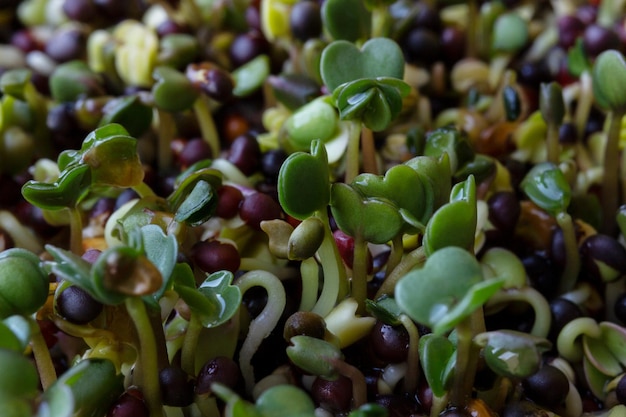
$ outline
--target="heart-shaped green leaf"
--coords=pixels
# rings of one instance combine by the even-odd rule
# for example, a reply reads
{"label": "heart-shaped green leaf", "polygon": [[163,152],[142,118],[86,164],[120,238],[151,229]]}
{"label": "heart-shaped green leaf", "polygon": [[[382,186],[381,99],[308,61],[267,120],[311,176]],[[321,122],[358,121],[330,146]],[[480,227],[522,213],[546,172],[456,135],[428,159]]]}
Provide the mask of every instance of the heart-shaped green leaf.
{"label": "heart-shaped green leaf", "polygon": [[483,281],[482,269],[476,258],[469,251],[453,246],[449,246],[435,252],[429,257],[422,268],[410,272],[399,281],[395,289],[395,297],[398,304],[403,311],[417,322],[429,326],[435,334],[442,334],[450,330],[474,311],[485,303],[504,283],[500,279]]}
{"label": "heart-shaped green leaf", "polygon": [[488,366],[499,375],[512,378],[525,378],[535,373],[541,365],[542,361],[542,354],[551,348],[551,343],[546,339],[533,336],[529,334],[510,330],[499,330],[479,334],[473,339],[477,344],[483,348],[483,355]]}
{"label": "heart-shaped green leaf", "polygon": [[233,95],[240,97],[244,97],[249,95],[260,88],[270,73],[270,60],[268,56],[263,54],[256,57],[250,61],[244,64],[232,72],[232,76],[235,82],[235,86],[233,90]]}
{"label": "heart-shaped green leaf", "polygon": [[387,243],[400,232],[404,224],[404,220],[398,211],[397,207],[388,201],[376,198],[365,198],[352,186],[342,183],[334,183],[331,188],[331,209],[334,219],[341,230],[351,236],[361,236],[365,241],[377,244]]}
{"label": "heart-shaped green leaf", "polygon": [[304,391],[296,386],[284,384],[274,386],[264,391],[259,397],[256,402],[256,409],[265,417],[315,417],[315,405],[309,395]]}
{"label": "heart-shaped green leaf", "polygon": [[47,183],[31,180],[25,183],[22,189],[22,194],[27,201],[34,205],[43,209],[52,210],[58,210],[66,208],[73,208],[86,194],[92,182],[91,171],[87,165],[79,165],[63,171],[56,182],[52,183]]}
{"label": "heart-shaped green leaf", "polygon": [[367,197],[378,197],[390,200],[400,209],[406,210],[410,215],[416,219],[421,219],[426,209],[425,189],[422,181],[422,177],[413,169],[406,165],[396,165],[388,170],[384,176],[375,175],[366,173],[358,175],[352,182],[352,186],[362,194]]}
{"label": "heart-shaped green leaf", "polygon": [[446,393],[456,361],[456,347],[449,339],[443,336],[437,335],[431,333],[420,338],[419,343],[419,351],[420,361],[427,381],[434,395],[441,397]]}
{"label": "heart-shaped green leaf", "polygon": [[285,212],[296,219],[303,220],[319,210],[325,210],[330,200],[330,181],[326,150],[321,141],[316,140],[311,143],[311,154],[297,152],[290,155],[281,166],[278,179],[278,193],[279,201]]}
{"label": "heart-shaped green leaf", "polygon": [[323,3],[322,10],[322,16],[324,27],[335,40],[345,40],[354,42],[360,39],[365,39],[369,37],[371,22],[371,14],[365,7],[362,1],[358,0],[328,0]]}
{"label": "heart-shaped green leaf", "polygon": [[182,73],[171,67],[162,66],[154,69],[153,77],[156,81],[152,88],[152,92],[156,106],[163,110],[171,112],[179,112],[191,108],[191,107],[200,94],[191,81]]}
{"label": "heart-shaped green leaf", "polygon": [[364,43],[360,51],[352,42],[341,40],[333,42],[326,47],[322,53],[321,60],[321,72],[322,78],[327,87],[332,91],[342,84],[363,78],[392,77],[402,79],[404,71],[404,55],[396,42],[388,38],[373,38]]}
{"label": "heart-shaped green leaf", "polygon": [[425,224],[436,209],[449,202],[449,198],[452,184],[452,176],[450,166],[449,156],[446,152],[438,159],[426,156],[417,156],[404,163],[415,170],[422,178],[422,182],[425,187],[426,200],[429,201],[423,218],[418,219]]}
{"label": "heart-shaped green leaf", "polygon": [[92,175],[92,184],[115,186],[120,187],[130,187],[138,185],[143,182],[144,172],[137,150],[137,140],[132,137],[124,135],[115,135],[96,142],[95,146],[82,154],[82,162],[90,166]]}
{"label": "heart-shaped green leaf", "polygon": [[571,199],[571,189],[564,175],[560,169],[552,163],[546,162],[534,165],[521,182],[520,186],[527,196],[536,204],[553,215],[566,211]]}
{"label": "heart-shaped green leaf", "polygon": [[177,265],[176,280],[174,287],[176,291],[189,306],[193,313],[198,315],[203,326],[207,328],[219,326],[231,318],[236,312],[239,307],[242,295],[239,286],[232,285],[233,275],[230,271],[220,271],[209,274],[196,290],[192,272],[187,264]]}

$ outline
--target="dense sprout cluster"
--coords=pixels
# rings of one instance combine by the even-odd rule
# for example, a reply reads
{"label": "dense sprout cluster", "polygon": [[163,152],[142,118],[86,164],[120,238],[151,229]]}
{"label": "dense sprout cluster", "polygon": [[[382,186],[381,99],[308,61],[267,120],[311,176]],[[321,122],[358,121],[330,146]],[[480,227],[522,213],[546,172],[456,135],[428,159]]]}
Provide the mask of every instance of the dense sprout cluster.
{"label": "dense sprout cluster", "polygon": [[12,0],[0,2],[0,411],[10,417],[284,417],[626,416],[626,165],[623,128],[626,114],[626,7],[622,1],[234,0]]}

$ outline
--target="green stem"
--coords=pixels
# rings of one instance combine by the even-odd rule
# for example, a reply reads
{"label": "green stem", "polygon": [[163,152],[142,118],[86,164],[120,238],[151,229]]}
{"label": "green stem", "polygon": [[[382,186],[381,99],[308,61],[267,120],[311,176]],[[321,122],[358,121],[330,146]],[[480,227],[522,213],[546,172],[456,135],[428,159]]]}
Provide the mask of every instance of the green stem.
{"label": "green stem", "polygon": [[218,158],[220,155],[221,149],[216,126],[210,109],[206,97],[200,96],[194,103],[193,107],[201,132],[203,138],[209,145],[211,150],[212,158]]}
{"label": "green stem", "polygon": [[462,321],[456,326],[457,340],[457,344],[455,370],[453,385],[450,395],[450,401],[451,405],[464,409],[470,399],[476,371],[478,355],[478,350],[473,342],[474,332],[476,326],[477,312],[482,319],[482,309],[477,309],[477,311]]}
{"label": "green stem", "polygon": [[363,126],[361,134],[361,142],[363,165],[363,171],[369,173],[378,174],[378,166],[377,162],[375,144],[372,130]]}
{"label": "green stem", "polygon": [[235,284],[240,288],[242,295],[249,289],[253,287],[259,286],[265,289],[267,293],[267,302],[260,314],[250,323],[248,333],[241,347],[239,358],[240,369],[244,379],[247,393],[251,394],[255,384],[255,380],[254,371],[251,362],[253,356],[265,338],[267,338],[276,325],[282,314],[286,303],[286,296],[284,288],[280,280],[275,276],[268,272],[260,270],[248,272],[238,278]]}
{"label": "green stem", "polygon": [[392,241],[392,247],[390,255],[387,262],[386,269],[386,276],[389,276],[396,267],[400,262],[402,258],[404,252],[403,237],[401,233],[400,233],[394,237]]}
{"label": "green stem", "polygon": [[388,8],[386,6],[382,5],[373,8],[372,12],[371,23],[371,37],[388,37],[390,36],[392,21]]}
{"label": "green stem", "polygon": [[128,297],[125,301],[125,306],[135,326],[139,342],[138,354],[139,354],[142,372],[142,377],[139,384],[143,392],[144,397],[150,411],[150,417],[163,417],[163,410],[159,382],[159,373],[157,351],[154,333],[146,307],[142,299],[138,297]]}
{"label": "green stem", "polygon": [[310,311],[314,308],[317,298],[319,287],[319,268],[316,260],[312,257],[306,259],[301,262],[300,268],[302,280],[302,294],[299,309],[301,311]]}
{"label": "green stem", "polygon": [[84,251],[83,247],[83,243],[82,234],[83,230],[82,213],[78,208],[74,207],[69,209],[70,243],[70,249],[73,253],[78,255],[82,255]]}
{"label": "green stem", "polygon": [[572,219],[568,213],[564,212],[558,214],[556,218],[558,224],[562,230],[566,256],[566,262],[560,281],[559,292],[562,294],[572,290],[575,286],[577,281],[581,263],[576,236]]}
{"label": "green stem", "polygon": [[181,356],[181,367],[188,375],[196,375],[196,365],[195,361],[196,355],[200,333],[203,327],[196,314],[192,312],[191,315],[184,338]]}
{"label": "green stem", "polygon": [[417,391],[419,375],[419,340],[420,338],[418,330],[414,322],[405,314],[400,314],[399,319],[409,336],[409,344],[407,360],[407,372],[404,378],[404,389],[409,395],[413,395]]}
{"label": "green stem", "polygon": [[346,168],[344,182],[349,184],[359,174],[360,158],[359,152],[361,131],[362,127],[360,122],[352,122],[346,154]]}
{"label": "green stem", "polygon": [[159,121],[158,136],[158,149],[157,156],[158,160],[157,165],[160,172],[166,172],[171,167],[172,161],[172,156],[171,143],[174,138],[176,133],[176,129],[173,117],[171,113],[163,110],[158,110]]}
{"label": "green stem", "polygon": [[36,320],[30,319],[29,320],[31,331],[31,338],[30,343],[38,372],[41,384],[44,391],[56,381],[57,377],[55,368],[50,355],[50,352],[46,344],[44,337]]}
{"label": "green stem", "polygon": [[624,110],[614,110],[609,113],[609,124],[604,155],[604,168],[601,194],[602,210],[602,226],[601,231],[606,234],[613,235],[616,227],[616,221],[615,219],[618,208],[619,196],[619,180],[618,176],[619,166],[619,139],[621,127],[621,121],[625,114]]}
{"label": "green stem", "polygon": [[544,296],[532,287],[525,287],[520,289],[515,288],[511,288],[499,291],[490,298],[486,306],[489,307],[521,301],[529,304],[534,309],[535,319],[530,334],[539,337],[547,337],[550,329],[551,317],[550,306]]}
{"label": "green stem", "polygon": [[555,164],[559,163],[560,154],[559,133],[559,127],[552,123],[548,123],[547,138],[547,161]]}
{"label": "green stem", "polygon": [[344,296],[348,291],[348,283],[345,268],[329,226],[329,221],[327,213],[321,209],[317,214],[320,218],[325,226],[325,233],[324,238],[317,252],[317,256],[322,266],[323,274],[323,285],[322,290],[317,302],[311,311],[323,317],[329,314],[336,304],[338,299]]}
{"label": "green stem", "polygon": [[354,238],[354,250],[352,274],[351,287],[351,296],[356,300],[358,305],[357,310],[357,314],[362,315],[365,313],[365,301],[367,297],[367,256],[368,252],[367,247],[367,243],[359,233]]}
{"label": "green stem", "polygon": [[426,258],[425,252],[423,246],[421,246],[408,253],[386,278],[379,289],[375,297],[376,300],[384,295],[393,295],[396,283],[411,270],[425,262]]}
{"label": "green stem", "polygon": [[138,194],[140,198],[152,197],[156,196],[155,192],[144,182],[141,182],[141,183],[131,188]]}

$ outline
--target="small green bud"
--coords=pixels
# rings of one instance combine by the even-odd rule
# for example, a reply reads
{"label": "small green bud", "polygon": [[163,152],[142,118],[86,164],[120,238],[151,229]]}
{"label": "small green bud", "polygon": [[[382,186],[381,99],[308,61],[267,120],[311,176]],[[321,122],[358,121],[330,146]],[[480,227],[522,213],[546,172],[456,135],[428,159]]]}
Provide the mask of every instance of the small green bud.
{"label": "small green bud", "polygon": [[342,360],[343,356],[339,348],[324,340],[308,336],[298,335],[290,338],[291,345],[286,349],[288,357],[295,365],[312,374],[323,377],[327,379],[337,379],[338,373],[335,369],[333,362],[338,360]]}
{"label": "small green bud", "polygon": [[623,55],[619,52],[615,50],[609,50],[602,53],[596,58],[592,71],[592,79],[594,95],[596,100],[600,106],[610,110],[626,110],[626,62]]}
{"label": "small green bud", "polygon": [[517,13],[505,13],[497,18],[494,24],[492,39],[492,49],[499,52],[512,53],[516,52],[526,45],[529,36],[527,23]]}
{"label": "small green bud", "polygon": [[562,123],[565,113],[565,105],[561,86],[556,82],[552,82],[548,83],[542,83],[540,89],[540,111],[543,118],[548,125],[559,125]]}
{"label": "small green bud", "polygon": [[49,279],[39,264],[39,258],[34,254],[24,249],[18,248],[12,248],[0,253],[0,320],[14,314],[30,315],[36,312],[47,300],[49,289]]}
{"label": "small green bud", "polygon": [[295,228],[288,241],[288,258],[294,260],[300,260],[308,258],[314,255],[324,239],[325,231],[324,225],[320,219],[316,217],[311,217],[306,219]]}

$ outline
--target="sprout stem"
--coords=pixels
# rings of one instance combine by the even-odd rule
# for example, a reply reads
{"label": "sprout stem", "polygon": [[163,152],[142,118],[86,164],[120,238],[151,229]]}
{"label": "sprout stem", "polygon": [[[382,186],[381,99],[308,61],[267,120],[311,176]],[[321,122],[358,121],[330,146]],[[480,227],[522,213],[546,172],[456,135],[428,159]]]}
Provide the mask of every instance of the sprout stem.
{"label": "sprout stem", "polygon": [[479,351],[478,347],[473,342],[473,337],[478,333],[485,331],[484,318],[482,308],[478,308],[468,317],[463,320],[456,326],[457,338],[457,354],[453,386],[450,396],[451,405],[463,408],[466,406],[471,396],[477,366]]}
{"label": "sprout stem", "polygon": [[604,169],[601,196],[602,208],[602,232],[606,234],[613,235],[616,227],[616,221],[615,219],[618,208],[619,196],[619,180],[618,176],[619,164],[619,139],[621,127],[621,121],[625,114],[625,110],[617,109],[611,111],[608,116],[609,122],[604,157]]}
{"label": "sprout stem", "polygon": [[317,256],[322,266],[324,279],[322,290],[317,302],[311,311],[323,317],[329,314],[334,307],[338,299],[347,293],[348,282],[345,269],[330,228],[328,216],[324,210],[319,210],[317,214],[320,218],[325,226],[325,233],[324,238],[317,252]]}
{"label": "sprout stem", "polygon": [[195,355],[201,330],[203,328],[201,323],[196,314],[192,312],[184,338],[181,356],[181,367],[188,375],[196,375]]}
{"label": "sprout stem", "polygon": [[389,257],[387,262],[386,271],[386,276],[389,276],[391,273],[401,261],[403,253],[404,253],[403,238],[401,233],[400,233],[394,237],[392,241],[392,249]]}
{"label": "sprout stem", "polygon": [[559,127],[555,124],[551,122],[548,122],[547,131],[547,161],[558,165],[560,154],[559,131]]}
{"label": "sprout stem", "polygon": [[521,301],[529,304],[534,309],[535,319],[530,334],[539,337],[547,338],[550,328],[551,316],[550,307],[544,296],[532,287],[525,287],[520,289],[516,288],[510,288],[496,292],[488,301],[487,307],[490,307],[501,304]]}
{"label": "sprout stem", "polygon": [[211,150],[212,158],[218,158],[220,155],[221,149],[216,126],[210,109],[207,102],[208,98],[201,95],[194,103],[193,107],[203,138],[209,145]]}
{"label": "sprout stem", "polygon": [[569,291],[573,289],[577,281],[580,268],[580,258],[577,241],[571,216],[565,212],[561,212],[556,217],[557,222],[562,229],[566,256],[566,263],[561,277],[559,291],[561,294]]}
{"label": "sprout stem", "polygon": [[588,317],[580,317],[571,321],[564,326],[557,338],[557,349],[560,355],[569,362],[579,362],[583,357],[584,353],[581,341],[577,342],[578,338],[586,335],[592,338],[597,338],[601,337],[601,330],[595,319]]}
{"label": "sprout stem", "polygon": [[237,279],[235,283],[241,290],[242,295],[249,289],[256,286],[261,286],[267,291],[267,302],[260,314],[250,323],[249,329],[240,351],[239,358],[240,367],[245,383],[247,392],[251,394],[255,384],[254,371],[251,362],[252,357],[259,347],[264,339],[269,335],[276,325],[284,309],[286,302],[286,296],[284,288],[280,280],[274,275],[266,271],[258,270],[254,270],[246,273]]}
{"label": "sprout stem", "polygon": [[357,313],[361,315],[365,313],[365,300],[367,297],[367,243],[361,234],[357,233],[354,239],[354,250],[351,286],[351,296],[358,302]]}
{"label": "sprout stem", "polygon": [[128,297],[125,301],[125,306],[135,326],[140,345],[138,351],[141,368],[142,371],[140,384],[150,412],[150,417],[163,417],[163,411],[159,381],[159,373],[156,343],[153,329],[144,303],[142,299],[138,297]]}
{"label": "sprout stem", "polygon": [[314,308],[317,298],[319,286],[319,268],[316,259],[312,257],[304,260],[301,263],[300,269],[302,278],[302,294],[299,309],[301,311],[310,311]]}
{"label": "sprout stem", "polygon": [[409,336],[409,344],[407,360],[407,372],[404,379],[404,390],[411,395],[417,391],[419,374],[419,353],[418,349],[420,336],[417,328],[414,322],[405,314],[400,314],[399,319]]}
{"label": "sprout stem", "polygon": [[393,295],[396,283],[411,270],[425,262],[426,258],[425,252],[423,246],[420,246],[406,255],[394,269],[386,278],[379,289],[375,297],[377,299],[384,295]]}
{"label": "sprout stem", "polygon": [[348,184],[359,174],[360,159],[359,150],[360,138],[362,127],[361,122],[353,121],[348,140],[348,144],[345,159],[346,157],[346,168],[344,182]]}
{"label": "sprout stem", "polygon": [[44,391],[56,381],[57,377],[55,369],[51,358],[50,353],[40,328],[36,320],[29,319],[31,331],[32,334],[30,343],[33,353],[39,376],[42,387]]}
{"label": "sprout stem", "polygon": [[357,408],[366,403],[367,399],[367,387],[365,378],[363,374],[359,369],[340,359],[336,359],[331,362],[333,367],[341,374],[349,378],[352,382],[353,398],[353,407]]}
{"label": "sprout stem", "polygon": [[378,174],[378,166],[376,158],[376,153],[374,139],[372,130],[366,127],[363,127],[361,133],[361,143],[363,163],[363,171],[369,173]]}
{"label": "sprout stem", "polygon": [[141,198],[151,197],[156,195],[152,189],[144,182],[141,182],[141,183],[137,185],[132,187],[132,188],[139,196]]}
{"label": "sprout stem", "polygon": [[172,163],[172,152],[170,147],[176,131],[175,124],[171,113],[159,109],[158,112],[159,121],[158,136],[158,151],[157,156],[158,160],[157,165],[160,172],[164,172],[169,169]]}

